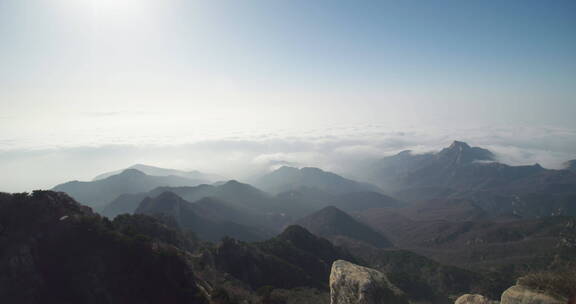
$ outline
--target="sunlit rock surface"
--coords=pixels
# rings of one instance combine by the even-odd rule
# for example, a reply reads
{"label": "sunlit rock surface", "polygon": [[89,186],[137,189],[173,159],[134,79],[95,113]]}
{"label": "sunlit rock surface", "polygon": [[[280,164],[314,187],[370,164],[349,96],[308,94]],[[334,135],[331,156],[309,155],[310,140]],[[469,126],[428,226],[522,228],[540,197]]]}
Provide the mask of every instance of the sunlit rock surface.
{"label": "sunlit rock surface", "polygon": [[497,301],[493,301],[481,295],[477,294],[465,294],[461,296],[455,301],[455,304],[494,304],[498,303]]}
{"label": "sunlit rock surface", "polygon": [[332,265],[330,277],[330,290],[331,304],[377,304],[381,303],[392,304],[407,304],[408,302],[403,292],[391,283],[384,273],[370,268],[359,266],[343,260],[337,260]]}
{"label": "sunlit rock surface", "polygon": [[554,297],[520,285],[516,285],[511,287],[504,292],[501,297],[501,304],[563,304],[568,303],[568,299]]}

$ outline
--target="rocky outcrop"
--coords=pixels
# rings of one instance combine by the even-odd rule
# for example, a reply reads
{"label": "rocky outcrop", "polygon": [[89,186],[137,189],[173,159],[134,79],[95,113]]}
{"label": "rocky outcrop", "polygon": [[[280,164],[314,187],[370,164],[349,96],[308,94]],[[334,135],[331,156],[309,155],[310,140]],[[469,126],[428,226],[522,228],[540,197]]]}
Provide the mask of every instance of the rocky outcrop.
{"label": "rocky outcrop", "polygon": [[337,260],[332,265],[330,277],[330,292],[331,304],[377,304],[381,303],[392,304],[407,304],[408,302],[403,292],[391,283],[385,274],[377,270],[365,267],[359,266],[343,260]]}
{"label": "rocky outcrop", "polygon": [[497,301],[493,301],[481,295],[477,294],[465,294],[461,296],[455,301],[455,304],[494,304],[498,303]]}
{"label": "rocky outcrop", "polygon": [[511,287],[504,292],[501,297],[501,304],[563,304],[568,303],[568,299],[563,298],[555,297],[545,294],[533,289],[520,285],[516,285]]}

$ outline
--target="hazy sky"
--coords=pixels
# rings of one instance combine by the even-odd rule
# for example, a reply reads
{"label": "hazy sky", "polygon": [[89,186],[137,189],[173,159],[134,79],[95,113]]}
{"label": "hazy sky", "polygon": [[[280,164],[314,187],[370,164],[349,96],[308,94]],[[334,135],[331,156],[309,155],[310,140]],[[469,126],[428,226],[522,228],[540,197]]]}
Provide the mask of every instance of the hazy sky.
{"label": "hazy sky", "polygon": [[[294,159],[278,153],[298,153],[310,163],[331,166],[315,144],[290,148],[266,143],[255,151],[242,144],[266,138],[282,142],[330,136],[346,141],[350,127],[367,143],[371,142],[369,155],[380,155],[398,148],[417,145],[415,137],[435,148],[447,143],[453,135],[487,145],[498,145],[521,137],[523,145],[509,145],[532,161],[537,154],[576,158],[576,99],[576,0],[381,1],[293,0],[263,1],[103,0],[0,0],[0,173],[0,192],[50,186],[70,178],[86,178],[111,168],[138,162],[153,162],[188,168],[205,167],[236,157],[236,167],[245,167],[268,157]],[[199,143],[232,142],[239,144],[220,154]],[[390,134],[418,134],[399,146],[381,144],[390,141]],[[47,172],[32,179],[30,175],[42,166]],[[524,148],[551,153],[531,154]],[[377,125],[377,131],[362,129]],[[531,134],[539,135],[529,144]]]}

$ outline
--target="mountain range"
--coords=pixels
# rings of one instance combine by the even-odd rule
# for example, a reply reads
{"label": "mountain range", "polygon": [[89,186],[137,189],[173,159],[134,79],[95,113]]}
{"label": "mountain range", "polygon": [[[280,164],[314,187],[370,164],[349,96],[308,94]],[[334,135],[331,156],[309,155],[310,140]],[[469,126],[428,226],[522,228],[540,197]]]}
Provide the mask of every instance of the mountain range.
{"label": "mountain range", "polygon": [[362,183],[342,177],[342,176],[316,168],[307,167],[299,169],[293,167],[283,166],[278,169],[261,177],[255,185],[265,191],[276,194],[293,190],[297,190],[304,187],[317,189],[332,194],[339,194],[353,192],[371,191],[380,192],[381,190],[376,186],[366,183]]}
{"label": "mountain range", "polygon": [[116,175],[127,169],[134,169],[142,172],[148,175],[157,176],[178,176],[194,180],[202,181],[202,183],[211,183],[219,181],[226,180],[226,178],[222,176],[214,174],[206,173],[197,170],[189,171],[184,171],[173,169],[169,169],[163,168],[142,164],[136,164],[127,168],[110,172],[104,173],[94,177],[93,181],[100,180],[107,178],[111,176]]}
{"label": "mountain range", "polygon": [[103,207],[122,194],[145,192],[161,186],[193,186],[203,183],[204,181],[190,179],[178,176],[152,176],[135,169],[127,169],[116,175],[114,175],[98,180],[85,182],[81,181],[73,181],[55,186],[52,190],[64,192],[85,205],[98,209]]}
{"label": "mountain range", "polygon": [[193,204],[186,201],[174,193],[166,191],[154,198],[145,198],[140,204],[134,213],[155,216],[161,215],[171,217],[178,225],[181,229],[193,232],[201,239],[211,241],[218,241],[226,236],[248,241],[264,240],[273,236],[264,229],[260,229],[236,222],[247,222],[246,219],[250,216],[244,214],[230,206],[213,199],[207,198],[201,200]]}
{"label": "mountain range", "polygon": [[436,153],[417,154],[407,151],[383,159],[374,164],[370,179],[397,198],[412,202],[421,202],[446,200],[468,202],[493,216],[513,216],[528,218],[556,215],[576,215],[574,200],[576,193],[576,173],[569,170],[556,170],[546,169],[537,164],[529,166],[511,166],[497,162],[494,154],[487,150],[470,146],[463,142],[456,141],[448,147]]}
{"label": "mountain range", "polygon": [[474,291],[494,298],[511,285],[520,274],[537,270],[559,270],[576,264],[576,177],[573,160],[562,170],[547,169],[538,165],[514,166],[499,163],[497,156],[488,150],[457,141],[438,152],[421,154],[405,151],[375,162],[368,173],[371,184],[353,180],[316,168],[283,167],[264,175],[253,185],[201,174],[140,165],[122,171],[106,173],[89,182],[74,181],[56,186],[52,191],[0,195],[0,286],[9,286],[10,293],[0,287],[1,302],[39,303],[37,299],[60,302],[128,302],[136,299],[140,302],[232,303],[236,302],[273,303],[272,299],[298,299],[298,303],[328,303],[327,277],[333,261],[342,259],[380,270],[414,302],[448,303],[451,296]]}

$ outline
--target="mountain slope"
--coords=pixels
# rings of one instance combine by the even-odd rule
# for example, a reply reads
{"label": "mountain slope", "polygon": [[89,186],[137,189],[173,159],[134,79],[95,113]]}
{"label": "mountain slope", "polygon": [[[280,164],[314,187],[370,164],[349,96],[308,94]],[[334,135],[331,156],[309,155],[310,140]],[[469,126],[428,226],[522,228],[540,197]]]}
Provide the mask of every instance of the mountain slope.
{"label": "mountain slope", "polygon": [[484,219],[471,221],[427,220],[420,220],[407,217],[392,210],[380,209],[374,209],[359,213],[363,222],[367,223],[376,230],[389,236],[397,247],[409,250],[428,257],[445,264],[454,265],[467,268],[485,269],[505,266],[520,271],[527,265],[535,269],[543,269],[558,261],[574,259],[574,251],[575,245],[562,235],[569,235],[576,236],[576,218],[559,216],[538,219],[493,221]]}
{"label": "mountain slope", "polygon": [[[168,243],[143,236],[144,229],[133,226],[134,221],[123,221],[120,228],[113,222],[108,221],[93,213],[86,207],[80,205],[65,194],[48,191],[35,191],[32,195],[18,194],[10,195],[0,194],[0,283],[0,302],[5,303],[196,303],[208,303],[199,286],[204,285],[195,275],[188,262],[186,253]],[[161,225],[150,219],[149,231],[168,237],[171,233]],[[127,231],[141,231],[137,236]],[[176,244],[178,238],[172,238],[170,242]]]}
{"label": "mountain slope", "polygon": [[346,193],[336,197],[330,204],[346,212],[354,212],[377,208],[395,208],[404,207],[406,204],[394,198],[377,192],[353,192],[349,193]]}
{"label": "mountain slope", "polygon": [[345,237],[354,240],[363,242],[381,248],[391,247],[392,243],[382,235],[363,223],[359,222],[346,213],[335,207],[329,206],[306,217],[297,221],[297,224],[307,229],[311,232],[319,236],[329,239],[333,239],[337,237]]}
{"label": "mountain slope", "polygon": [[240,213],[220,203],[205,200],[200,202],[200,204],[193,204],[186,201],[177,195],[171,192],[165,192],[154,198],[147,197],[143,200],[135,212],[136,214],[157,215],[164,215],[172,217],[182,229],[191,231],[197,235],[201,239],[212,241],[217,241],[226,236],[248,241],[264,240],[271,235],[264,230],[240,224],[236,222],[237,218],[225,216],[230,214],[239,215]]}
{"label": "mountain slope", "polygon": [[102,208],[120,195],[128,193],[136,193],[148,191],[161,186],[193,186],[199,184],[201,181],[175,176],[151,176],[134,169],[128,169],[119,174],[100,180],[88,182],[73,181],[55,186],[52,190],[64,192],[68,194],[81,203],[94,208]]}
{"label": "mountain slope", "polygon": [[304,168],[300,169],[284,166],[260,178],[257,186],[266,191],[275,194],[292,190],[296,190],[302,187],[316,188],[331,194],[339,194],[351,192],[370,191],[380,192],[379,188],[373,185],[358,182],[344,178],[336,174],[316,168]]}
{"label": "mountain slope", "polygon": [[212,253],[210,260],[214,261],[215,267],[245,282],[255,289],[268,285],[278,288],[311,287],[328,290],[328,278],[332,262],[337,259],[355,260],[348,253],[334,246],[326,240],[313,235],[304,228],[297,226],[289,226],[283,233],[276,237],[266,241],[250,244],[237,241],[233,239],[224,239]]}
{"label": "mountain slope", "polygon": [[147,191],[143,193],[123,194],[119,196],[110,203],[105,205],[100,213],[103,215],[112,219],[117,216],[121,214],[132,214],[137,209],[140,204],[145,198],[149,196]]}
{"label": "mountain slope", "polygon": [[571,171],[576,172],[576,160],[569,160],[571,161],[567,161],[564,165],[564,168]]}

